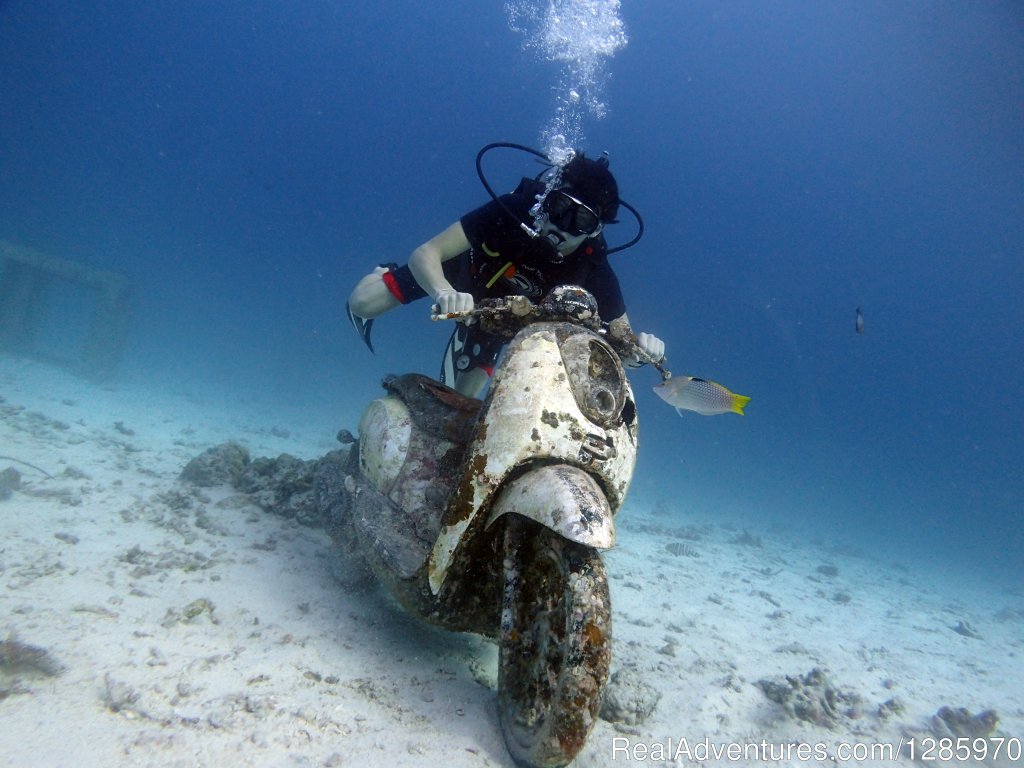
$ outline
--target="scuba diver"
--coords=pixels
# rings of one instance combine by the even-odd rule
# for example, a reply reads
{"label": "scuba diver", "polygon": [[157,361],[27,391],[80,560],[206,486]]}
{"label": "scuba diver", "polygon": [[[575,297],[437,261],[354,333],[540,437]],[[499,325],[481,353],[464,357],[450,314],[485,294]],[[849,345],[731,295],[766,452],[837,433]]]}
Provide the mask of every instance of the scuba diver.
{"label": "scuba diver", "polygon": [[[513,193],[497,196],[481,171],[480,158],[495,146],[524,150],[547,160],[541,152],[520,145],[501,143],[485,146],[477,156],[477,172],[493,200],[470,212],[413,251],[407,265],[385,264],[359,280],[346,305],[351,322],[372,351],[369,334],[373,319],[394,308],[429,295],[442,315],[472,310],[479,299],[521,295],[537,300],[559,285],[579,285],[594,295],[602,321],[628,325],[625,304],[617,277],[608,260],[609,254],[633,245],[643,233],[642,221],[633,207],[619,198],[618,187],[605,156],[593,160],[577,150],[564,165],[552,165],[537,178],[524,178]],[[480,398],[485,390],[505,341],[482,331],[470,321],[457,323],[444,355],[440,380],[466,396]],[[626,245],[609,249],[603,231],[606,225],[616,223],[621,204],[637,218],[640,233]],[[637,346],[655,363],[664,358],[665,344],[653,334],[637,334]],[[643,364],[639,357],[622,360],[627,367],[638,367]]]}

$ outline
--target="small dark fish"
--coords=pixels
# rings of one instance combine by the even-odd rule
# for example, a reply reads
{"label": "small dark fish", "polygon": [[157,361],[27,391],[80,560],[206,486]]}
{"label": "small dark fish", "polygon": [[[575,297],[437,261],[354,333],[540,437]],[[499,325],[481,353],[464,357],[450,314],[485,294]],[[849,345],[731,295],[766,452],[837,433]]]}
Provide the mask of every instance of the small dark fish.
{"label": "small dark fish", "polygon": [[855,328],[857,334],[862,334],[864,329],[864,320],[862,312],[859,306],[856,310]]}

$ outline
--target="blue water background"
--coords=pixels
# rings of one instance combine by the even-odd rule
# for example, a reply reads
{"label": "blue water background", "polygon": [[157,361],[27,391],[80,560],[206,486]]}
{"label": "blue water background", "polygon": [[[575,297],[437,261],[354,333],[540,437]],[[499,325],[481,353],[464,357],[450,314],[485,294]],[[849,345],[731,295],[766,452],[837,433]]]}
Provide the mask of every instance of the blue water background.
{"label": "blue water background", "polygon": [[[1018,2],[790,3],[627,0],[620,11],[631,42],[608,62],[607,118],[585,120],[586,150],[608,150],[624,197],[642,210],[648,229],[641,246],[614,257],[635,326],[665,339],[672,370],[714,379],[753,398],[746,417],[679,417],[650,392],[654,371],[633,374],[641,408],[642,444],[633,502],[661,503],[683,521],[690,514],[739,520],[753,531],[817,532],[823,545],[929,563],[1019,584],[1024,561],[1021,418],[1018,392],[1024,369],[1024,11]],[[476,149],[496,139],[536,144],[552,116],[560,66],[525,51],[500,2],[248,2],[11,0],[0,3],[0,238],[132,275],[136,309],[122,379],[204,393],[212,404],[247,398],[322,414],[325,435],[355,423],[384,372],[436,369],[448,329],[428,323],[425,302],[377,320],[372,357],[346,323],[343,304],[355,281],[378,262],[404,262],[413,248],[486,199],[472,169]],[[493,157],[494,186],[504,190],[538,169],[524,156]],[[632,236],[628,220],[608,232],[613,243]],[[865,313],[864,334],[853,331],[857,306]]]}

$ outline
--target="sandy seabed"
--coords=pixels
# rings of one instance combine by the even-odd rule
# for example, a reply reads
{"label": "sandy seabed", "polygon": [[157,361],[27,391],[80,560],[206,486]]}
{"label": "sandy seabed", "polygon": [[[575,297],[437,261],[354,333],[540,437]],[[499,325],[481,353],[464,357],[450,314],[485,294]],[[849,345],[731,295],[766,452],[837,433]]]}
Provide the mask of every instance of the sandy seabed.
{"label": "sandy seabed", "polygon": [[[357,423],[358,407],[322,431],[294,427],[278,412],[138,386],[96,386],[42,363],[0,356],[0,456],[9,492],[0,507],[0,766],[70,766],[511,766],[496,720],[496,647],[483,639],[438,631],[400,613],[379,591],[358,587],[350,563],[321,530],[266,512],[229,488],[198,489],[177,479],[187,461],[215,444],[236,439],[258,457],[288,453],[311,460],[336,447],[334,431]],[[613,669],[634,680],[638,709],[655,704],[650,715],[599,721],[575,765],[880,764],[921,765],[1024,765],[1024,591],[986,587],[946,566],[925,574],[898,563],[877,562],[795,537],[689,516],[665,501],[633,497],[618,518],[618,546],[606,555],[614,610]],[[940,736],[972,751],[965,762],[929,743]]]}

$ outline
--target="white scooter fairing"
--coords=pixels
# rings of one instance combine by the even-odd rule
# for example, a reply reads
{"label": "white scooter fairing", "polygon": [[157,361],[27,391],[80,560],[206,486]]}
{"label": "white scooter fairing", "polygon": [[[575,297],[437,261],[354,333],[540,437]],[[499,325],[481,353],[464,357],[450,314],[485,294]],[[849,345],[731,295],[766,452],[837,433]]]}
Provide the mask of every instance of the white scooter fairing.
{"label": "white scooter fairing", "polygon": [[604,550],[614,545],[613,517],[626,496],[636,459],[637,421],[632,392],[617,354],[593,332],[569,323],[538,323],[527,327],[511,342],[491,387],[475,438],[467,448],[469,462],[443,518],[441,530],[430,557],[429,582],[432,592],[437,595],[455,558],[461,540],[485,511],[487,526],[508,511],[523,515],[578,543]]}

